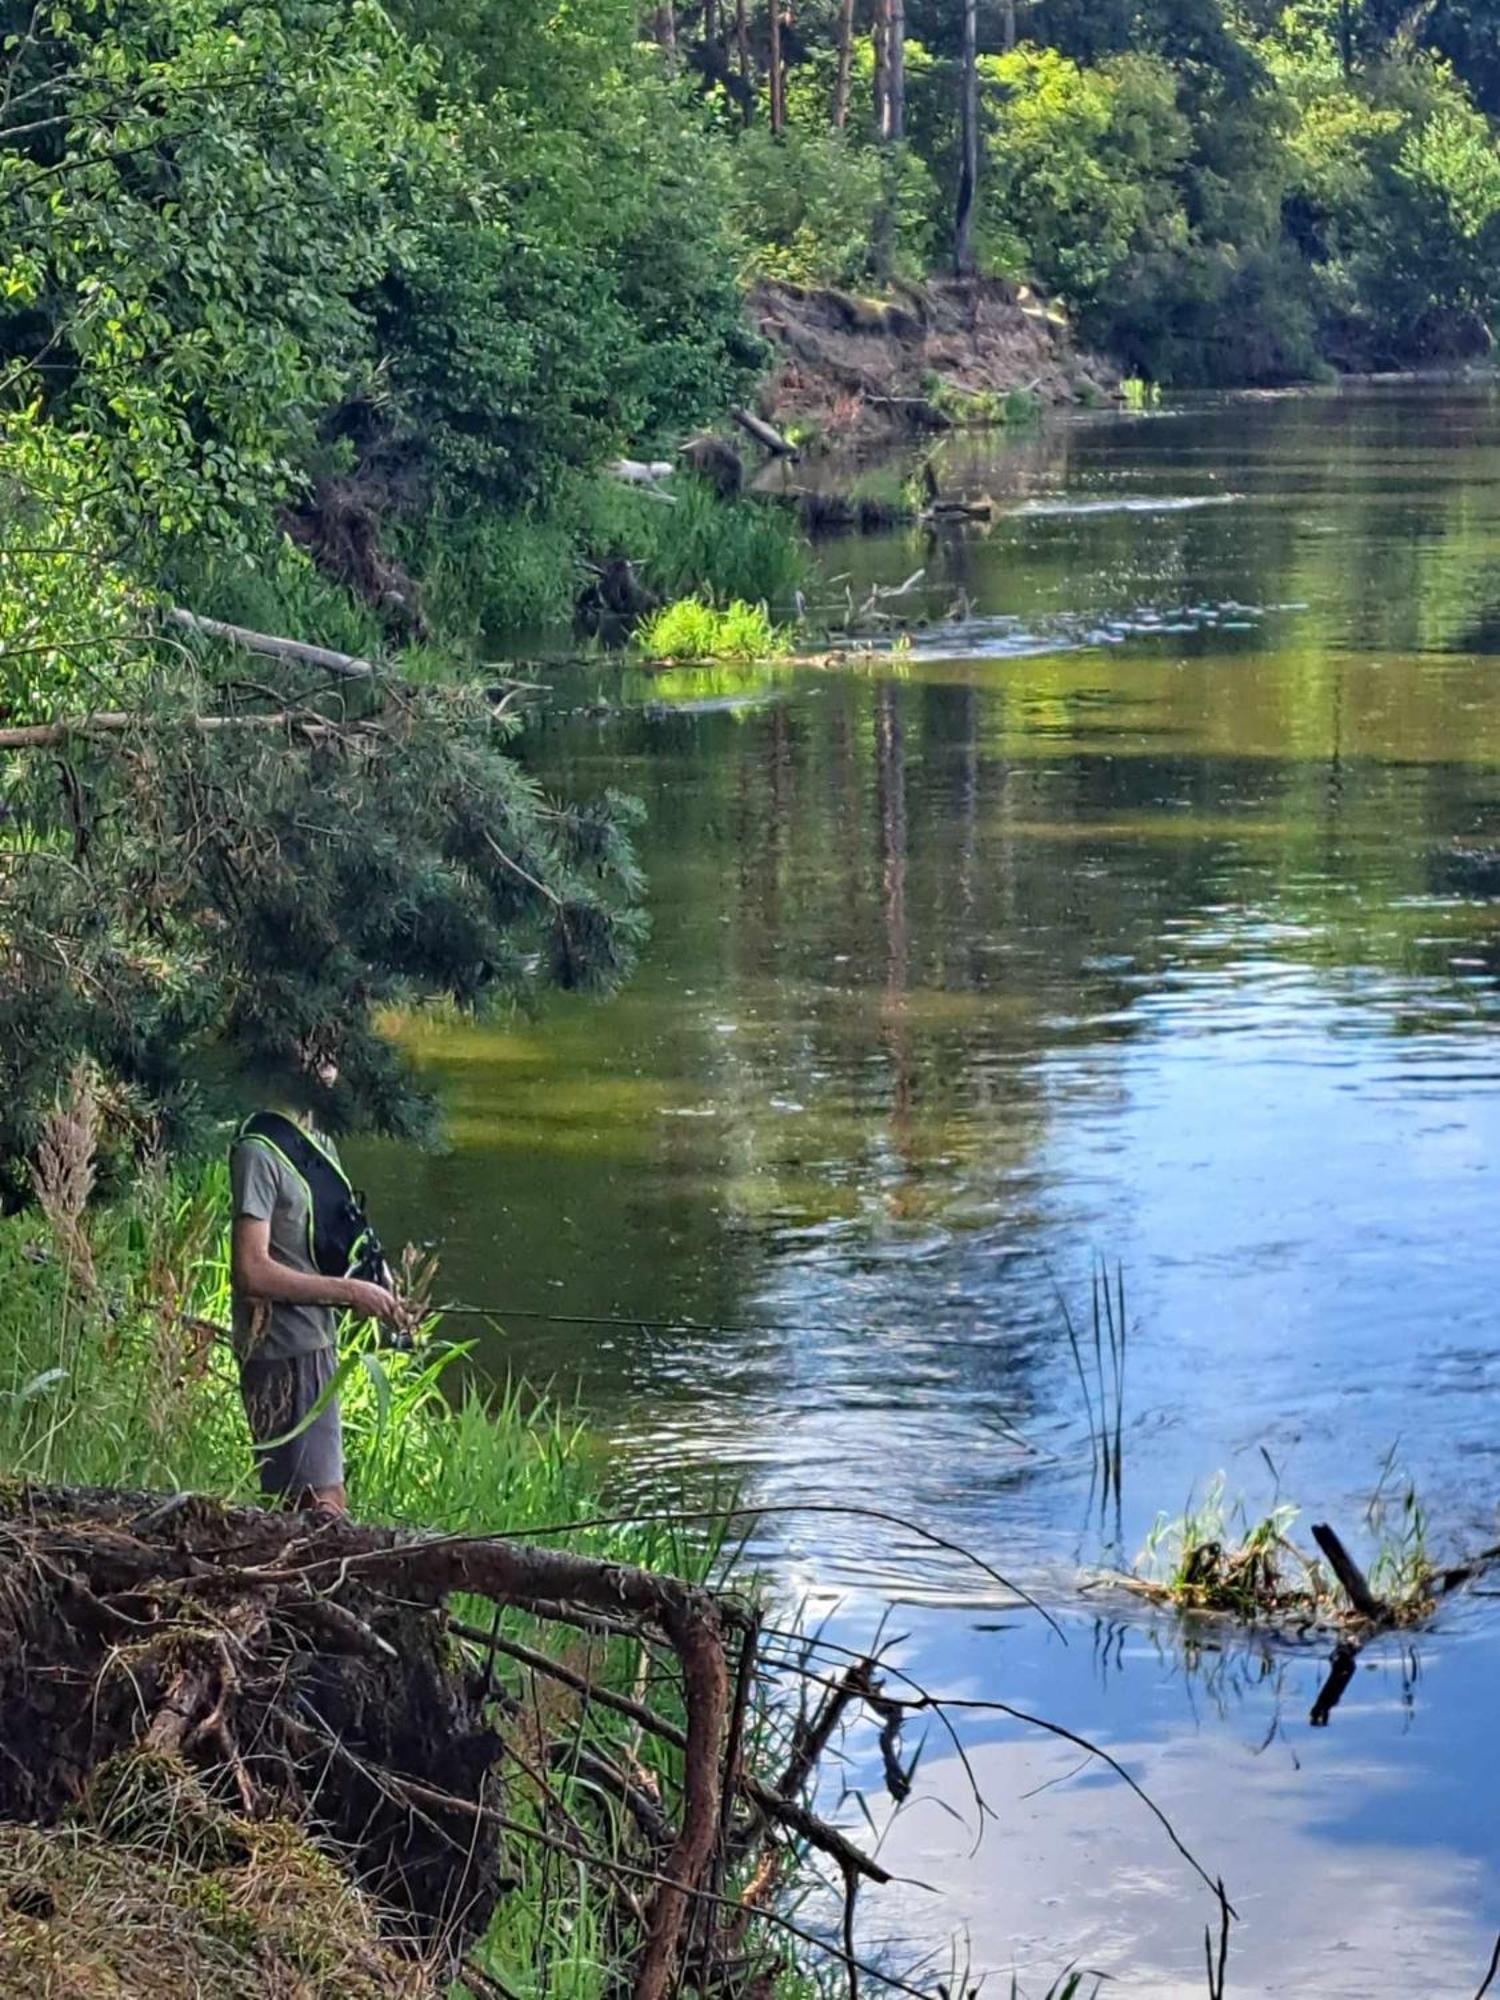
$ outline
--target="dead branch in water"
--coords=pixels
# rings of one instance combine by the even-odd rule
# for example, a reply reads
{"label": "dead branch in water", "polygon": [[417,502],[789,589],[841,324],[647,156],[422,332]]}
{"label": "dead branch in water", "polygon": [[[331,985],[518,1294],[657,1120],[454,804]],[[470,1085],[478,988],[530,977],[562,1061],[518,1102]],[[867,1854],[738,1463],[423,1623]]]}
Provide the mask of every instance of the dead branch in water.
{"label": "dead branch in water", "polygon": [[1334,1530],[1328,1524],[1316,1523],[1311,1528],[1312,1537],[1328,1561],[1355,1612],[1373,1625],[1388,1623],[1394,1615],[1392,1607],[1373,1593],[1367,1580]]}

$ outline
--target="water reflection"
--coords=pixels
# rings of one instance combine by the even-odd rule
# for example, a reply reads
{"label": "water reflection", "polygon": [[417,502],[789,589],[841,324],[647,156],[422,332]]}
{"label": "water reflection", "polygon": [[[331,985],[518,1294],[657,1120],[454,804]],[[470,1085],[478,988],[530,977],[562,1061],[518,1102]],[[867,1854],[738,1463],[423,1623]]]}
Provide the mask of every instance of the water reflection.
{"label": "water reflection", "polygon": [[[1270,1446],[1286,1493],[1353,1531],[1392,1444],[1443,1530],[1471,1542],[1493,1526],[1496,1467],[1495,1176],[1500,1150],[1500,688],[1486,636],[1500,629],[1500,406],[1488,392],[1405,392],[1218,404],[952,453],[943,480],[1005,502],[989,529],[855,543],[828,552],[857,595],[926,566],[927,631],[910,657],[855,671],[606,683],[631,712],[604,718],[568,694],[529,752],[541,773],[582,791],[620,783],[646,798],[654,937],[641,977],[619,1001],[501,1028],[417,1033],[452,1105],[453,1151],[435,1160],[376,1156],[367,1175],[393,1231],[444,1240],[447,1284],[467,1298],[622,1320],[593,1328],[512,1319],[486,1360],[575,1386],[616,1452],[618,1485],[650,1494],[727,1471],[769,1501],[859,1497],[928,1522],[1072,1607],[1066,1649],[960,1560],[868,1520],[775,1517],[758,1546],[856,1644],[893,1598],[911,1635],[903,1663],[956,1692],[995,1692],[1095,1733],[1157,1789],[1249,1913],[1235,1992],[1373,1995],[1473,1989],[1498,1842],[1480,1782],[1497,1641],[1483,1604],[1446,1616],[1413,1683],[1395,1654],[1361,1662],[1327,1727],[1312,1723],[1327,1655],[1183,1653],[1130,1604],[1102,1642],[1076,1576],[1100,1555],[1083,1412],[1052,1289],[1083,1286],[1096,1249],[1124,1262],[1132,1296],[1121,1537],[1126,1551],[1212,1473],[1263,1505]],[[1201,1909],[1149,1826],[1056,1748],[979,1730],[983,1786],[1000,1816],[974,1861],[931,1802],[892,1827],[890,1850],[948,1889],[871,1915],[926,1939],[967,1922],[980,1964],[1098,1962],[1150,1993],[1201,1992]],[[953,1773],[935,1756],[917,1789],[954,1805]]]}

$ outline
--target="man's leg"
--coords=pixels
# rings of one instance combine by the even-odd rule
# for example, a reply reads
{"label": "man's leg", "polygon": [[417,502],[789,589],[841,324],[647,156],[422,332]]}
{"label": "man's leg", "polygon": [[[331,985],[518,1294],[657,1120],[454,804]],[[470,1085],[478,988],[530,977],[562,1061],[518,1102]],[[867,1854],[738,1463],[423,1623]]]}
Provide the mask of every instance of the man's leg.
{"label": "man's leg", "polygon": [[314,1416],[309,1416],[330,1387],[338,1364],[333,1350],[281,1359],[247,1361],[241,1367],[241,1390],[254,1443],[264,1497],[284,1507],[299,1510],[315,1507],[340,1515],[348,1509],[344,1482],[341,1414],[337,1397],[331,1397]]}

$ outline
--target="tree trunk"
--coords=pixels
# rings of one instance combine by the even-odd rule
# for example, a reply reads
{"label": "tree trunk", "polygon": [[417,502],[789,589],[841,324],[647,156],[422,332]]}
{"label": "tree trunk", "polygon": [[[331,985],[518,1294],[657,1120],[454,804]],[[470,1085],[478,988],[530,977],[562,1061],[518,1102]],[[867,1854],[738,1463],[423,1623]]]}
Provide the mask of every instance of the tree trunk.
{"label": "tree trunk", "polygon": [[891,0],[875,0],[872,28],[875,126],[877,133],[883,141],[889,134],[889,64]]}
{"label": "tree trunk", "polygon": [[769,11],[769,23],[770,73],[769,78],[771,127],[773,135],[780,136],[784,128],[785,109],[784,100],[784,73],[781,32],[782,26],[782,0],[771,0]]}
{"label": "tree trunk", "polygon": [[658,5],[655,10],[654,19],[654,30],[655,38],[661,47],[668,50],[676,50],[676,32],[675,7],[671,0],[666,0],[666,4]]}
{"label": "tree trunk", "polygon": [[847,122],[851,84],[854,0],[841,0],[838,28],[836,74],[832,114],[833,129],[843,130]]}
{"label": "tree trunk", "polygon": [[905,0],[890,0],[889,19],[888,81],[889,91],[889,137],[893,144],[904,140],[905,107]]}
{"label": "tree trunk", "polygon": [[711,48],[717,44],[719,35],[718,0],[704,0],[704,5],[702,29],[704,44]]}
{"label": "tree trunk", "polygon": [[736,42],[741,79],[744,86],[744,121],[747,126],[752,122],[754,101],[752,63],[750,51],[747,12],[747,0],[736,0]]}
{"label": "tree trunk", "polygon": [[1016,46],[1018,37],[1017,33],[1016,0],[1003,0],[1002,13],[1002,49],[1009,54]]}
{"label": "tree trunk", "polygon": [[1347,82],[1353,75],[1353,46],[1351,0],[1339,0],[1339,38],[1342,75]]}
{"label": "tree trunk", "polygon": [[972,222],[979,175],[979,108],[977,46],[977,0],[963,0],[963,44],[961,86],[961,155],[954,244],[955,272],[961,277],[972,274],[974,267],[972,247]]}

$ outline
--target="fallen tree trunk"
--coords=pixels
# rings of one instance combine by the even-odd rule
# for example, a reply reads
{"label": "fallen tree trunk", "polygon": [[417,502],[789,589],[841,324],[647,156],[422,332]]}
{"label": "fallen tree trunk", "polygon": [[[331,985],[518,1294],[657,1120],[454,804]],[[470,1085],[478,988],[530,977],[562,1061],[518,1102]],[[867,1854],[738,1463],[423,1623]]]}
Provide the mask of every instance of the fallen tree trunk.
{"label": "fallen tree trunk", "polygon": [[170,622],[199,636],[208,637],[250,652],[316,667],[343,678],[370,679],[378,669],[371,661],[342,652],[258,631],[198,614],[181,607],[173,607],[166,613]]}
{"label": "fallen tree trunk", "polygon": [[775,456],[793,458],[797,456],[796,448],[775,428],[757,415],[743,406],[732,406],[729,413],[733,422]]}

